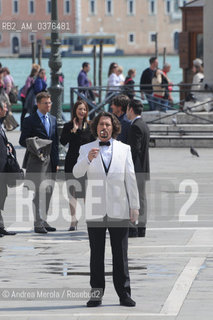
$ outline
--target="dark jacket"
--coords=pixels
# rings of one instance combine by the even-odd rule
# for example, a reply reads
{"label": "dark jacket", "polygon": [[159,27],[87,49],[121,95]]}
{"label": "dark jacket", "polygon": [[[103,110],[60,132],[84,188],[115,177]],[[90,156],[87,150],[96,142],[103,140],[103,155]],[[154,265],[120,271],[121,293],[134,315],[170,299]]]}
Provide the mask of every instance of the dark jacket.
{"label": "dark jacket", "polygon": [[125,94],[131,99],[133,99],[135,95],[134,88],[135,81],[131,78],[132,77],[127,76],[124,83],[124,94]]}
{"label": "dark jacket", "polygon": [[82,130],[78,129],[76,133],[71,133],[71,131],[73,127],[73,123],[71,121],[67,123],[66,123],[63,128],[60,140],[61,144],[64,145],[69,144],[69,146],[65,161],[65,172],[67,172],[71,173],[75,164],[76,164],[79,154],[79,150],[81,145],[88,143],[95,140],[90,131],[89,125],[84,129]]}
{"label": "dark jacket", "polygon": [[37,137],[43,139],[47,139],[52,140],[52,148],[50,156],[51,162],[52,171],[55,172],[59,162],[58,145],[57,123],[55,117],[51,115],[49,115],[50,123],[50,132],[49,137],[47,134],[45,128],[38,115],[36,111],[35,113],[34,113],[30,116],[24,119],[22,130],[19,142],[21,146],[26,147],[26,139],[32,137]]}
{"label": "dark jacket", "polygon": [[47,86],[47,85],[46,81],[39,77],[37,77],[35,81],[33,86],[35,95],[36,95],[41,92],[46,90]]}
{"label": "dark jacket", "polygon": [[154,76],[154,73],[155,71],[149,68],[148,68],[144,70],[141,76],[140,83],[140,87],[141,91],[143,91],[145,93],[152,94],[153,91],[152,86],[152,80]]}
{"label": "dark jacket", "polygon": [[133,161],[136,174],[137,173],[145,173],[144,177],[146,181],[147,180],[151,179],[150,178],[149,149],[149,144],[150,136],[149,129],[147,125],[142,119],[143,118],[137,118],[133,123],[130,128],[128,138],[128,144],[129,144],[131,148],[132,156]]}
{"label": "dark jacket", "polygon": [[122,142],[126,144],[127,144],[128,138],[128,134],[131,123],[130,119],[129,121],[125,113],[119,117],[117,117],[121,125],[121,133],[117,136],[117,140]]}

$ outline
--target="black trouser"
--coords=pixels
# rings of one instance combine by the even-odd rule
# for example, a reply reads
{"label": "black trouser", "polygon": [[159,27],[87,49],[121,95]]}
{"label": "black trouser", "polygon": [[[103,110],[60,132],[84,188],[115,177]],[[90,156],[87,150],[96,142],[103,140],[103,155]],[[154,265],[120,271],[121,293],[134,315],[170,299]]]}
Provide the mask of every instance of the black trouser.
{"label": "black trouser", "polygon": [[[42,201],[41,197],[41,193],[39,189],[36,189],[33,200],[34,208],[33,212],[34,214],[34,226],[37,227],[43,225],[43,221],[46,221],[50,203],[53,191],[53,187],[50,192],[46,192],[45,195],[45,201]],[[42,193],[42,197],[44,196]]]}
{"label": "black trouser", "polygon": [[118,295],[121,299],[131,294],[129,273],[128,268],[128,259],[127,255],[128,247],[128,227],[91,227],[88,223],[88,230],[91,253],[90,260],[90,284],[92,288],[97,288],[102,289],[104,294],[105,284],[105,273],[104,264],[105,246],[106,232],[107,228],[109,232],[112,251],[113,261],[113,281],[115,289]]}
{"label": "black trouser", "polygon": [[137,179],[137,183],[139,195],[140,206],[139,213],[138,223],[138,227],[146,227],[147,219],[147,206],[146,189],[146,181],[143,177],[141,180],[139,173],[139,179],[136,175]]}
{"label": "black trouser", "polygon": [[34,221],[34,226],[36,227],[40,227],[47,218],[47,214],[49,209],[51,198],[53,193],[56,175],[56,173],[54,172],[48,172],[48,174],[47,179],[51,179],[51,183],[47,185],[47,189],[43,188],[39,188],[40,184],[39,183],[35,183],[35,187],[36,185],[33,201],[34,207],[33,205]]}
{"label": "black trouser", "polygon": [[4,206],[7,195],[7,190],[6,177],[6,173],[0,173],[0,228],[4,228],[4,224],[3,219],[1,212],[3,209],[4,211]]}

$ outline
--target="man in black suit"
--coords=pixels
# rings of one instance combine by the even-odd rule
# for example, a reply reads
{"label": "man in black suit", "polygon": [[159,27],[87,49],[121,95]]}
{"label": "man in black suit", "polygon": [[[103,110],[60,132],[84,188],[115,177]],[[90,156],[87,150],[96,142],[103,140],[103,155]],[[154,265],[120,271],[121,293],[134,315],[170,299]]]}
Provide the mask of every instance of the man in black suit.
{"label": "man in black suit", "polygon": [[152,94],[153,94],[152,80],[154,76],[155,71],[158,67],[158,61],[157,57],[151,57],[149,60],[150,66],[146,69],[143,72],[141,76],[140,82],[141,96],[143,100],[144,98],[144,93],[145,93],[147,101],[148,101],[150,109],[150,111],[155,110],[155,106],[153,102]]}
{"label": "man in black suit", "polygon": [[8,110],[7,108],[7,104],[5,102],[1,101],[0,102],[0,154],[1,152],[0,161],[0,237],[4,236],[5,235],[15,235],[15,232],[10,232],[5,230],[2,214],[2,212],[4,209],[4,205],[7,195],[7,193],[6,173],[7,154],[7,148],[9,147],[7,138],[1,124],[1,120],[5,117]]}
{"label": "man in black suit", "polygon": [[[26,139],[32,137],[37,137],[41,139],[47,139],[52,140],[52,147],[50,157],[50,165],[47,171],[51,172],[54,178],[57,168],[59,159],[58,152],[58,139],[56,118],[49,114],[52,105],[51,98],[50,94],[46,92],[41,92],[36,96],[37,106],[38,107],[37,111],[30,116],[26,118],[23,123],[22,131],[19,142],[21,146],[26,147]],[[49,231],[56,231],[56,229],[51,227],[46,221],[46,215],[48,211],[51,198],[53,190],[53,187],[47,188],[49,189],[46,193],[46,207],[41,206],[39,202],[39,186],[36,186],[35,195],[33,200],[34,206],[34,229],[36,233],[46,233]]]}
{"label": "man in black suit", "polygon": [[145,188],[146,186],[146,181],[150,179],[149,149],[149,144],[150,136],[149,129],[145,122],[142,119],[141,115],[143,108],[143,104],[138,100],[134,99],[130,101],[130,102],[127,108],[127,116],[130,121],[131,119],[131,125],[128,136],[128,143],[131,147],[132,156],[137,180],[140,201],[140,205],[138,225],[137,229],[134,227],[129,229],[129,236],[132,237],[137,236],[141,237],[145,237],[147,217],[147,204]]}

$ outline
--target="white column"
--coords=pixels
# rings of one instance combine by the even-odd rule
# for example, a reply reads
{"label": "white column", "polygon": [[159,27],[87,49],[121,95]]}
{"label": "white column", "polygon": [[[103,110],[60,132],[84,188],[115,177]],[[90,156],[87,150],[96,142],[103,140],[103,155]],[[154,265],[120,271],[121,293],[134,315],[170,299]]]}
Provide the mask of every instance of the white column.
{"label": "white column", "polygon": [[75,0],[75,22],[76,32],[74,33],[80,34],[81,32],[81,7],[82,9],[81,4],[81,0]]}
{"label": "white column", "polygon": [[205,75],[204,80],[205,83],[211,85],[209,86],[213,86],[213,0],[205,0],[204,7],[203,24],[204,22],[204,77]]}

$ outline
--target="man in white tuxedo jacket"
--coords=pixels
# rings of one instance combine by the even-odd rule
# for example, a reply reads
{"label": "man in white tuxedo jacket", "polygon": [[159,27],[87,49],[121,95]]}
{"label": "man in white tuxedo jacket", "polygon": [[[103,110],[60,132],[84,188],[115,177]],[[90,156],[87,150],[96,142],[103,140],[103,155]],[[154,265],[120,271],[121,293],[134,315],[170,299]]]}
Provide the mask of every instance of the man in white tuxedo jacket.
{"label": "man in white tuxedo jacket", "polygon": [[130,219],[133,223],[138,219],[139,199],[136,180],[130,147],[127,145],[115,140],[120,131],[120,124],[116,117],[110,113],[106,112],[100,112],[97,117],[93,119],[91,126],[92,133],[98,140],[81,146],[77,162],[73,169],[73,174],[77,179],[87,174],[87,187],[85,204],[91,253],[90,260],[90,282],[92,289],[92,294],[97,287],[102,293],[94,299],[93,294],[87,304],[88,307],[96,307],[102,303],[102,298],[105,287],[104,266],[104,260],[106,229],[109,231],[113,258],[113,280],[116,291],[120,299],[120,304],[126,306],[135,306],[135,302],[131,298],[130,281],[128,267],[128,259],[127,255],[128,245],[128,223]]}

